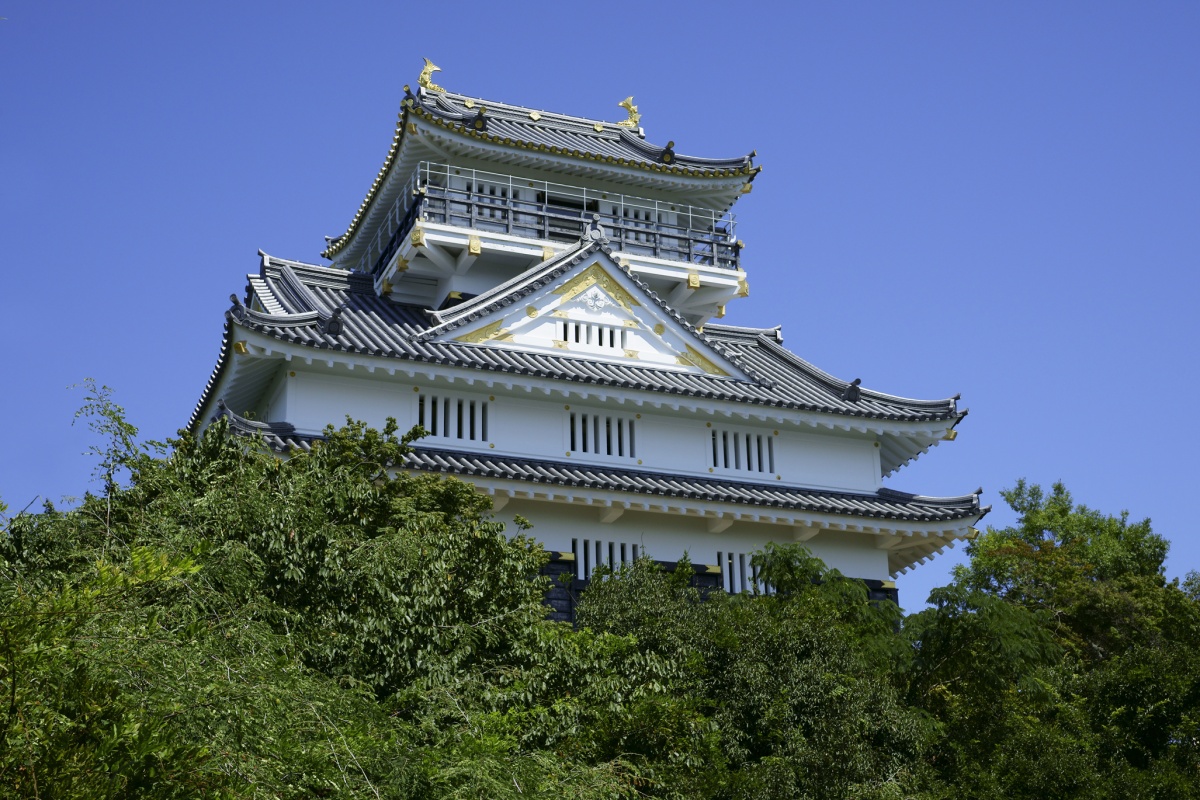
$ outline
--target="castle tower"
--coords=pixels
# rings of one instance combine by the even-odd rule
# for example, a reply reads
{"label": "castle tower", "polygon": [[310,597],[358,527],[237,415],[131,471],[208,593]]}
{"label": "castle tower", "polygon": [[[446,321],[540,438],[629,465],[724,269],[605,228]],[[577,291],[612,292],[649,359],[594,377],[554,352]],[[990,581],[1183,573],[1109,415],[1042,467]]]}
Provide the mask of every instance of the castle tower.
{"label": "castle tower", "polygon": [[[632,97],[620,104],[626,117],[615,122],[579,118],[456,94],[433,84],[428,61],[416,92],[407,92],[387,158],[346,232],[328,242],[322,266],[263,255],[260,269],[226,315],[225,346],[189,425],[199,430],[221,414],[279,451],[310,447],[325,426],[351,416],[381,427],[387,417],[429,431],[405,467],[459,475],[492,497],[496,512],[524,515],[553,555],[552,571],[573,575],[578,589],[598,564],[618,566],[643,554],[672,565],[687,552],[700,582],[737,592],[761,588],[748,556],[769,542],[803,542],[829,565],[864,581],[882,596],[895,596],[892,577],[967,537],[983,514],[978,493],[946,498],[909,495],[884,488],[884,478],[942,441],[952,440],[965,413],[956,401],[903,399],[830,376],[784,348],[779,327],[745,328],[711,323],[749,290],[732,208],[760,171],[750,156],[698,159],[646,141]],[[572,614],[570,591],[552,598],[560,617]]]}

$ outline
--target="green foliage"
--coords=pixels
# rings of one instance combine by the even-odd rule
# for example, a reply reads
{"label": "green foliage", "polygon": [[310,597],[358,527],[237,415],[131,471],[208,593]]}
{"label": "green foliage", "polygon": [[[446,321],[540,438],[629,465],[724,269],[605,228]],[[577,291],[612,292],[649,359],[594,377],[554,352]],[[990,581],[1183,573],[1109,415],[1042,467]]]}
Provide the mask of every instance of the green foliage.
{"label": "green foliage", "polygon": [[645,559],[592,585],[579,608],[580,624],[618,635],[636,635],[643,648],[682,667],[672,678],[672,695],[686,699],[699,737],[677,743],[707,764],[702,777],[683,794],[689,797],[800,797],[823,798],[912,796],[920,783],[920,754],[926,733],[924,719],[903,707],[894,677],[905,650],[897,648],[895,605],[869,603],[863,583],[840,578],[797,545],[770,547],[754,561],[777,591],[766,596],[710,594],[706,597],[690,584],[690,565],[683,563],[671,574]]}
{"label": "green foliage", "polygon": [[[594,756],[597,734],[620,740],[622,714],[658,691],[655,676],[668,667],[638,652],[632,640],[572,631],[545,621],[539,568],[545,557],[538,545],[486,517],[487,503],[467,484],[434,476],[392,473],[408,447],[391,425],[379,432],[353,422],[307,452],[282,461],[214,423],[201,437],[181,436],[168,459],[141,455],[121,412],[97,391],[90,411],[114,436],[101,451],[105,496],[85,496],[78,509],[17,516],[1,538],[0,686],[8,707],[0,764],[0,784],[8,792],[48,797],[528,796],[550,791],[600,797],[619,796],[644,783],[636,763]],[[118,466],[130,471],[127,487],[115,477]],[[541,742],[571,757],[533,749]]]}
{"label": "green foliage", "polygon": [[1075,504],[1063,485],[1057,483],[1049,494],[1022,481],[1003,495],[1020,517],[1013,528],[990,529],[967,547],[971,562],[958,570],[954,585],[934,591],[929,600],[935,607],[908,618],[904,629],[917,650],[909,698],[936,718],[946,745],[934,765],[959,795],[1006,798],[1066,797],[1134,798],[1200,797],[1200,672],[1194,655],[1200,648],[1200,602],[1162,575],[1168,543],[1152,531],[1149,520],[1130,524],[1127,513],[1114,517]]}
{"label": "green foliage", "polygon": [[92,451],[105,489],[69,509],[0,517],[0,795],[69,798],[529,798],[1183,798],[1200,796],[1200,577],[1168,583],[1162,575],[1166,544],[1148,525],[1078,507],[1060,485],[1048,495],[1022,482],[1005,496],[1021,516],[1016,527],[989,531],[968,547],[972,562],[930,597],[933,607],[902,620],[895,604],[869,601],[865,585],[828,569],[799,545],[770,546],[752,560],[771,592],[732,596],[695,587],[686,561],[670,572],[645,559],[617,572],[598,570],[581,603],[577,627],[546,621],[544,553],[518,518],[511,532],[488,515],[489,503],[468,484],[439,476],[396,472],[413,438],[351,421],[306,452],[280,459],[216,422],[198,437],[183,433],[165,457],[142,445],[108,390],[89,381],[82,415],[102,441]]}

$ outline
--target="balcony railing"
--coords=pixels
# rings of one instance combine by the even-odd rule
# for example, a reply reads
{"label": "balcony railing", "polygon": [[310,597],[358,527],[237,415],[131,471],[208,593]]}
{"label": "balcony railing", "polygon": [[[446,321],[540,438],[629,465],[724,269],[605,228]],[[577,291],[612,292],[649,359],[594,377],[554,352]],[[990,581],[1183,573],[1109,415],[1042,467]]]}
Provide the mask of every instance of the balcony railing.
{"label": "balcony railing", "polygon": [[740,255],[735,234],[735,215],[678,203],[666,202],[430,162],[421,162],[382,224],[357,268],[375,273],[383,269],[417,220],[555,242],[571,243],[582,237],[585,221],[598,214],[613,247],[626,253],[737,270]]}

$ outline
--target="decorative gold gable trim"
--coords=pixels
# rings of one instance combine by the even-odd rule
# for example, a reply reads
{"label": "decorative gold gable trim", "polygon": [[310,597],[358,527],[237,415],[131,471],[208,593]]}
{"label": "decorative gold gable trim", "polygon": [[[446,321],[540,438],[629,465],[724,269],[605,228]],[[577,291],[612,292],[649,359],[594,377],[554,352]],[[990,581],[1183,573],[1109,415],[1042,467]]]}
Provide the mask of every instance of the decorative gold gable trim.
{"label": "decorative gold gable trim", "polygon": [[593,286],[598,286],[627,311],[632,313],[632,307],[641,305],[637,299],[627,291],[607,272],[596,262],[560,286],[553,290],[552,294],[561,295],[564,303],[569,301]]}
{"label": "decorative gold gable trim", "polygon": [[503,329],[504,320],[502,319],[455,338],[454,341],[472,344],[476,344],[492,340],[507,341],[511,340],[511,335]]}
{"label": "decorative gold gable trim", "polygon": [[724,376],[728,376],[729,374],[690,345],[685,345],[686,351],[677,356],[677,363],[686,366],[695,366],[700,368],[708,374]]}

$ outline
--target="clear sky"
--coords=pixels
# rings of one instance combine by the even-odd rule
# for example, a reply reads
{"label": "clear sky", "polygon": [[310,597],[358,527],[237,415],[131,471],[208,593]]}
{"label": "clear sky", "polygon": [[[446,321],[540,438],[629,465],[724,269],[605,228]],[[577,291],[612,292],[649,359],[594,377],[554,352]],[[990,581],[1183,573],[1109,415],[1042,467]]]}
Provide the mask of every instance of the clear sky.
{"label": "clear sky", "polygon": [[[17,511],[36,498],[80,494],[89,485],[88,432],[70,424],[83,393],[65,388],[89,376],[112,386],[143,434],[163,439],[185,423],[217,358],[224,310],[258,264],[257,251],[318,263],[324,236],[343,232],[387,152],[405,83],[414,83],[425,55],[442,67],[438,83],[466,94],[612,121],[624,118],[616,103],[633,93],[649,139],[692,155],[724,157],[756,150],[765,170],[737,207],[752,295],[731,305],[725,323],[783,327],[786,345],[828,372],[892,394],[938,399],[960,392],[971,411],[955,442],[942,445],[890,478],[892,488],[929,494],[961,494],[983,485],[994,526],[1014,520],[997,493],[1020,477],[1045,484],[1062,479],[1080,503],[1146,518],[1172,542],[1168,576],[1200,568],[1194,517],[1192,399],[1198,395],[1200,185],[1200,4],[1171,2],[535,3],[106,3],[0,0],[0,227],[5,245],[0,341],[5,358],[0,396],[0,497]],[[944,583],[962,551],[951,551],[900,579],[902,605],[917,608],[931,587]]]}

